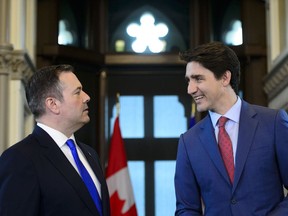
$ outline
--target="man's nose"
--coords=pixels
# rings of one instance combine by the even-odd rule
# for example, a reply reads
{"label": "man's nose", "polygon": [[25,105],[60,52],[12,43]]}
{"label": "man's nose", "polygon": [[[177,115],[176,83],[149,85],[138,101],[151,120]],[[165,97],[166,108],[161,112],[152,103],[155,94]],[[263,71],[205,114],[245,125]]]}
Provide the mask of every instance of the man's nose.
{"label": "man's nose", "polygon": [[191,82],[189,82],[187,89],[187,93],[190,95],[195,94],[193,93],[197,92],[197,85],[196,87],[195,83]]}
{"label": "man's nose", "polygon": [[83,101],[86,103],[88,103],[90,101],[90,97],[87,93],[83,91],[84,94],[83,99],[84,97]]}

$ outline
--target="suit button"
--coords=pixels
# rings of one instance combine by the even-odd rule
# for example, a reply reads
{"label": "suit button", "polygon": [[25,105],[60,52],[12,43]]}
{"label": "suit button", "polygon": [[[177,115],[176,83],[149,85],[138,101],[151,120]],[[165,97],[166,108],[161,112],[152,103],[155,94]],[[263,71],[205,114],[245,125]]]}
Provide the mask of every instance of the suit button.
{"label": "suit button", "polygon": [[237,202],[237,200],[233,198],[232,200],[231,198],[231,204],[235,205]]}

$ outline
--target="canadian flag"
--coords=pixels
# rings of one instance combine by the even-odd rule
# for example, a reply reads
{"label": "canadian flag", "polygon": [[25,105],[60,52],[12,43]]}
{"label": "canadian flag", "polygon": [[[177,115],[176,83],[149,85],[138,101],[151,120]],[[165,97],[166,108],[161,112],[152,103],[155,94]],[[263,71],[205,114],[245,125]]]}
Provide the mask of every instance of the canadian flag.
{"label": "canadian flag", "polygon": [[115,120],[113,134],[111,138],[110,148],[109,152],[108,161],[108,165],[106,171],[106,179],[110,196],[111,216],[137,216],[136,204],[135,204],[133,192],[130,178],[128,169],[127,162],[126,154],[124,146],[124,142],[122,138],[119,123],[119,115]]}

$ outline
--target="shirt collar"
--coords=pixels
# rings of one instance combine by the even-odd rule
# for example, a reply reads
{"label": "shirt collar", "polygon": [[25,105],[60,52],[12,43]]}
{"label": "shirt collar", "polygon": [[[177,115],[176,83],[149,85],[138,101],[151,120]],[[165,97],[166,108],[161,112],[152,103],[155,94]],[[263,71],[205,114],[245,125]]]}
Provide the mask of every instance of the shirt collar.
{"label": "shirt collar", "polygon": [[60,148],[64,145],[65,145],[65,144],[68,139],[72,139],[76,144],[74,134],[69,138],[67,138],[64,134],[59,131],[48,126],[42,123],[37,122],[37,126],[41,127],[44,131],[48,133],[50,136],[56,143]]}
{"label": "shirt collar", "polygon": [[[235,123],[239,123],[241,107],[242,101],[238,95],[236,103],[223,115],[231,120]],[[218,120],[222,115],[219,114],[215,112],[213,112],[209,110],[209,114],[214,128],[216,127]]]}

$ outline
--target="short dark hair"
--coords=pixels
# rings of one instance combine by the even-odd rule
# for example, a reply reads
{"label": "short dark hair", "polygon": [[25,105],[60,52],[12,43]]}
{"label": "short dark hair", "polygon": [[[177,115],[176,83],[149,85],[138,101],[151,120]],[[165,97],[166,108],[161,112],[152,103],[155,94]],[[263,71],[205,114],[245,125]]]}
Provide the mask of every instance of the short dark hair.
{"label": "short dark hair", "polygon": [[26,97],[28,105],[35,118],[42,116],[45,112],[45,101],[47,97],[52,97],[56,98],[61,101],[63,100],[62,89],[59,78],[60,74],[64,72],[73,72],[74,74],[74,69],[71,65],[67,65],[63,64],[64,65],[57,65],[47,66],[40,69],[34,73],[27,83],[25,90],[26,90]]}
{"label": "short dark hair", "polygon": [[220,42],[211,42],[204,44],[198,46],[192,50],[189,50],[179,53],[180,59],[185,61],[188,63],[194,61],[200,63],[204,67],[210,70],[214,75],[216,79],[220,79],[228,69],[231,73],[231,78],[230,85],[238,96],[238,88],[240,81],[240,63],[238,58],[236,54],[232,49]]}

